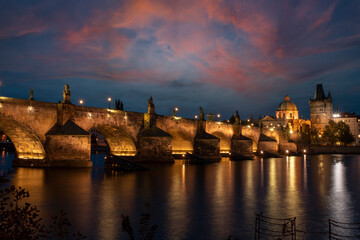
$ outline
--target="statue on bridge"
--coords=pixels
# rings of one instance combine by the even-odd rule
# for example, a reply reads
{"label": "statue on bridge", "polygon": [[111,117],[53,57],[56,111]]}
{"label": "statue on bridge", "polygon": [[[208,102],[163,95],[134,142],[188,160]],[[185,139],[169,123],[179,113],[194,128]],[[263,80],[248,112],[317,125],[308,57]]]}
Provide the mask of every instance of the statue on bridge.
{"label": "statue on bridge", "polygon": [[204,121],[204,113],[202,107],[200,107],[199,110],[200,110],[199,119],[200,121]]}
{"label": "statue on bridge", "polygon": [[155,114],[155,108],[152,97],[151,95],[150,98],[148,100],[148,113]]}
{"label": "statue on bridge", "polygon": [[34,92],[32,88],[30,90],[30,96],[28,100],[34,100],[34,95],[33,97],[34,93]]}
{"label": "statue on bridge", "polygon": [[240,136],[241,134],[241,125],[240,127],[241,122],[240,117],[238,111],[235,112],[237,113],[233,115],[234,121],[233,126],[234,136]]}
{"label": "statue on bridge", "polygon": [[65,84],[67,85],[64,85],[65,90],[63,90],[63,99],[62,103],[67,103],[71,104],[70,97],[70,92],[69,88],[70,90],[69,84]]}
{"label": "statue on bridge", "polygon": [[241,121],[240,122],[240,117],[238,111],[236,111],[235,119],[235,123],[233,124],[240,125]]}

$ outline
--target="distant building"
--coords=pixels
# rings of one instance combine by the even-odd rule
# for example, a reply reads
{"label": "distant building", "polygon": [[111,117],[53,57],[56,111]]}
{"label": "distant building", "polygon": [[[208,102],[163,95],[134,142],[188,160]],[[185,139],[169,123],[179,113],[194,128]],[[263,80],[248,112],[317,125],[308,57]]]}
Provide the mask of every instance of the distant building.
{"label": "distant building", "polygon": [[291,103],[290,98],[287,94],[284,98],[284,101],[280,103],[277,109],[276,114],[276,118],[279,119],[290,120],[294,119],[298,119],[298,111],[296,106],[292,101]]}
{"label": "distant building", "polygon": [[316,89],[313,100],[310,96],[309,104],[310,106],[310,114],[311,126],[317,129],[321,132],[323,132],[326,126],[331,119],[332,121],[333,109],[333,103],[330,91],[329,92],[327,97],[325,96],[322,84],[317,84]]}
{"label": "distant building", "polygon": [[355,140],[353,143],[354,146],[360,146],[360,116],[358,116],[354,113],[351,114],[347,112],[345,112],[340,114],[338,113],[333,114],[333,120],[337,123],[341,121],[345,123],[349,126],[351,134],[353,135]]}
{"label": "distant building", "polygon": [[285,124],[285,120],[283,119],[277,119],[276,117],[272,116],[265,116],[265,117],[261,119],[262,126],[266,128],[272,128],[272,127],[276,128],[282,126],[286,125]]}
{"label": "distant building", "polygon": [[299,123],[299,117],[297,108],[295,104],[291,101],[290,102],[290,98],[287,94],[284,98],[284,100],[278,106],[275,117],[273,116],[266,116],[261,120],[263,127],[270,128],[286,127],[287,125],[290,129],[291,130],[295,131],[298,127]]}

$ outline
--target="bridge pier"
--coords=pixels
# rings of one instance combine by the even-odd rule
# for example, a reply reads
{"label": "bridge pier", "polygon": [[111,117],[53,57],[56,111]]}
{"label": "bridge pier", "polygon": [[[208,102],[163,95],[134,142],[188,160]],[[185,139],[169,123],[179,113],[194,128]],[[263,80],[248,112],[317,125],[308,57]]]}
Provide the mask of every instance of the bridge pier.
{"label": "bridge pier", "polygon": [[46,166],[57,167],[92,167],[91,156],[91,137],[89,133],[77,125],[73,121],[69,120],[63,125],[57,123],[45,134],[46,138],[45,148],[46,152]]}
{"label": "bridge pier", "polygon": [[157,127],[156,126],[156,118],[155,107],[153,103],[152,96],[149,100],[148,113],[144,113],[144,128],[139,132],[138,137],[137,152],[135,160],[141,162],[174,162],[172,155],[171,135]]}
{"label": "bridge pier", "polygon": [[295,143],[291,142],[280,142],[279,145],[279,152],[283,154],[285,154],[287,150],[291,152],[296,153],[297,151],[297,147]]}
{"label": "bridge pier", "polygon": [[231,140],[231,152],[242,153],[240,154],[249,155],[247,156],[253,155],[253,143],[252,139],[246,137],[242,135],[238,136],[234,135]]}
{"label": "bridge pier", "polygon": [[135,160],[141,162],[174,162],[172,155],[171,139],[171,135],[160,129],[155,126],[148,129],[143,129],[140,133],[138,137],[138,150],[136,155]]}
{"label": "bridge pier", "polygon": [[204,132],[200,134],[197,134],[194,140],[194,155],[198,156],[198,157],[206,159],[212,161],[219,161],[221,160],[220,151],[220,139],[212,135],[205,132]]}
{"label": "bridge pier", "polygon": [[276,140],[265,135],[261,133],[258,144],[258,152],[264,151],[271,152],[273,153],[278,152],[278,144]]}

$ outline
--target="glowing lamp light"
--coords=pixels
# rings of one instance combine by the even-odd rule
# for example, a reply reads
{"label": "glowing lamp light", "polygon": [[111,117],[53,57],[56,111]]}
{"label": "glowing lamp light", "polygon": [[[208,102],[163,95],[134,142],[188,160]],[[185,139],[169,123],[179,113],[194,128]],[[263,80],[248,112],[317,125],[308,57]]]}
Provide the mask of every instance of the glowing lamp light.
{"label": "glowing lamp light", "polygon": [[182,157],[185,157],[185,154],[182,154]]}
{"label": "glowing lamp light", "polygon": [[260,154],[263,154],[265,152],[261,151],[260,150]]}
{"label": "glowing lamp light", "polygon": [[321,139],[322,135],[321,134],[318,135]]}
{"label": "glowing lamp light", "polygon": [[110,98],[112,97],[108,97],[108,100],[107,98],[109,105],[108,109],[109,108],[110,110],[110,103],[112,99]]}
{"label": "glowing lamp light", "polygon": [[286,150],[287,155],[289,152],[289,150]]}
{"label": "glowing lamp light", "polygon": [[290,130],[290,134],[294,133],[293,132],[293,130]]}
{"label": "glowing lamp light", "polygon": [[222,116],[219,114],[217,114],[217,117],[220,118]]}
{"label": "glowing lamp light", "polygon": [[272,129],[271,127],[270,131],[274,131],[273,127]]}
{"label": "glowing lamp light", "polygon": [[33,111],[33,107],[31,106],[29,106],[28,109],[29,112],[32,112]]}
{"label": "glowing lamp light", "polygon": [[196,115],[193,117],[196,119],[199,117]]}
{"label": "glowing lamp light", "polygon": [[333,114],[333,117],[336,118],[340,117],[340,114]]}
{"label": "glowing lamp light", "polygon": [[178,107],[174,107],[176,108],[173,110],[178,111],[179,110]]}
{"label": "glowing lamp light", "polygon": [[248,124],[248,128],[251,128],[250,124],[249,126]]}
{"label": "glowing lamp light", "polygon": [[307,152],[305,148],[303,151],[305,154]]}
{"label": "glowing lamp light", "polygon": [[82,105],[83,105],[84,101],[81,99],[80,101],[79,99],[79,104]]}

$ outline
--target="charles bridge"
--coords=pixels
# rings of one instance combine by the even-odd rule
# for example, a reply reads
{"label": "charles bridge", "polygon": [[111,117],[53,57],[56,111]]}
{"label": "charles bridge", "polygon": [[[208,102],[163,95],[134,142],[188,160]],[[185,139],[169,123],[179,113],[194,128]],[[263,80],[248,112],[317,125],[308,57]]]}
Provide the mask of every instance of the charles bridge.
{"label": "charles bridge", "polygon": [[189,119],[172,116],[157,115],[151,96],[148,105],[148,113],[142,113],[111,109],[90,107],[72,104],[70,100],[70,87],[66,84],[62,102],[54,103],[35,101],[31,95],[29,99],[20,99],[5,97],[0,97],[0,128],[13,142],[17,154],[13,162],[13,166],[44,167],[91,167],[91,137],[90,132],[97,131],[103,135],[109,147],[110,154],[117,156],[132,156],[135,161],[173,162],[173,155],[192,153],[200,157],[215,159],[220,159],[220,154],[239,153],[246,155],[251,155],[255,152],[265,151],[276,152],[285,147],[297,150],[295,145],[283,140],[277,130],[262,129],[249,125],[244,127],[240,124],[239,117],[234,118],[238,120],[233,124],[217,121],[205,121],[201,110],[199,119]]}

